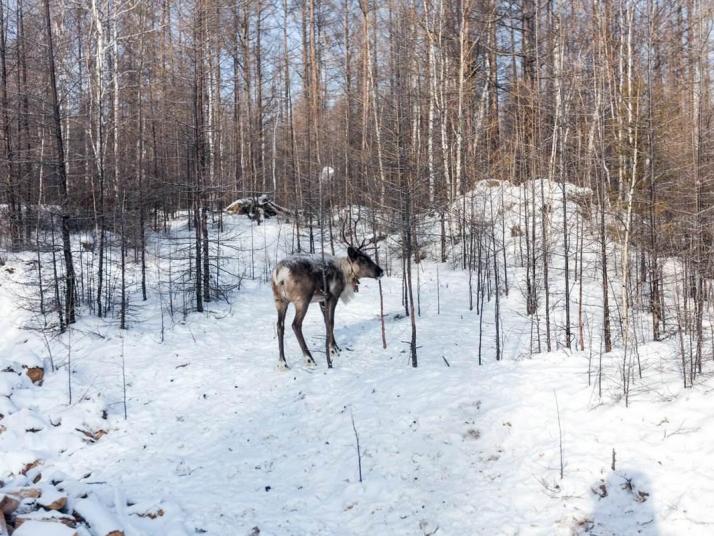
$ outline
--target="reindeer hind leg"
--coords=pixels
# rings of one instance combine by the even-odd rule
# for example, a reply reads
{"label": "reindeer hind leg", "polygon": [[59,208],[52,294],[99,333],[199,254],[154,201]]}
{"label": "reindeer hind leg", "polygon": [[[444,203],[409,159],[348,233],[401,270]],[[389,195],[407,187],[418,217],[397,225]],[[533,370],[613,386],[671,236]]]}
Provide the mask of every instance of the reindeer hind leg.
{"label": "reindeer hind leg", "polygon": [[277,324],[277,328],[279,351],[279,355],[278,368],[285,369],[289,368],[286,362],[284,351],[284,339],[285,319],[289,303],[283,300],[276,299],[275,303],[278,315]]}
{"label": "reindeer hind leg", "polygon": [[302,331],[302,326],[303,320],[307,312],[309,305],[309,301],[300,301],[295,303],[295,317],[292,324],[293,330],[303,353],[307,365],[311,366],[315,366],[316,364],[306,344]]}

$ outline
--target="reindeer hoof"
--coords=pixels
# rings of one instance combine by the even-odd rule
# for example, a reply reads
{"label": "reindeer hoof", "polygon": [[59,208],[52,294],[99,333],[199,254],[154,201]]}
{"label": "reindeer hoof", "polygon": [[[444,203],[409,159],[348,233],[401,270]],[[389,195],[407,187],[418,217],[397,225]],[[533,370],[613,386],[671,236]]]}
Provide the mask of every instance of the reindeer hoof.
{"label": "reindeer hoof", "polygon": [[289,370],[289,366],[287,365],[286,361],[280,360],[279,361],[276,367],[279,370]]}
{"label": "reindeer hoof", "polygon": [[309,367],[315,367],[317,366],[316,363],[312,357],[307,357],[306,355],[305,360],[305,365]]}

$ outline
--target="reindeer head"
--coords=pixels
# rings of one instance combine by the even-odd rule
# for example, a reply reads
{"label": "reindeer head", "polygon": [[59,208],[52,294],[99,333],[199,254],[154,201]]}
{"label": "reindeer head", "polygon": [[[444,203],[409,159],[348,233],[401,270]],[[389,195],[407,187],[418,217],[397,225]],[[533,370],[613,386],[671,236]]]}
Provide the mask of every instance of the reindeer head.
{"label": "reindeer head", "polygon": [[383,269],[376,264],[370,257],[360,249],[349,245],[347,253],[354,272],[357,278],[369,277],[370,278],[380,278],[384,273]]}
{"label": "reindeer head", "polygon": [[[360,278],[366,277],[373,278],[380,278],[384,273],[383,269],[376,264],[364,251],[365,247],[376,242],[376,237],[368,241],[363,239],[358,246],[355,246],[352,240],[348,239],[345,232],[345,222],[342,223],[342,236],[344,243],[348,245],[348,259],[350,263],[354,277],[353,285],[356,291]],[[359,218],[354,222],[354,229],[350,228],[350,232],[354,237],[357,233]]]}

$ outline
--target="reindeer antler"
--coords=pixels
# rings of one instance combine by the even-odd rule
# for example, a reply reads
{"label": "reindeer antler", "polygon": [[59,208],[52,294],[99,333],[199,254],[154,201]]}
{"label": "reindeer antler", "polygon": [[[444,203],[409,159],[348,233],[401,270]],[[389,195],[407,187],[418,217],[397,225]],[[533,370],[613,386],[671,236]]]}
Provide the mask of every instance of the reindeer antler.
{"label": "reindeer antler", "polygon": [[362,239],[358,245],[355,245],[355,241],[358,234],[358,227],[361,220],[361,214],[358,213],[357,217],[349,228],[351,238],[348,238],[345,233],[345,228],[347,224],[347,219],[343,220],[341,226],[341,234],[344,243],[358,250],[362,250],[366,247],[385,239],[385,236],[373,236],[369,238]]}
{"label": "reindeer antler", "polygon": [[[358,212],[358,216],[354,222],[354,226],[350,225],[350,232],[351,238],[348,239],[345,233],[345,226],[347,223],[347,219],[343,220],[341,228],[341,232],[344,243],[357,249],[361,249],[365,245],[363,240],[359,246],[355,246],[354,241],[356,239],[358,226],[361,216]],[[351,217],[351,211],[349,215]]]}
{"label": "reindeer antler", "polygon": [[345,233],[345,226],[348,220],[344,219],[341,224],[341,233],[342,239],[344,243],[351,246],[352,245],[352,241],[348,239]]}

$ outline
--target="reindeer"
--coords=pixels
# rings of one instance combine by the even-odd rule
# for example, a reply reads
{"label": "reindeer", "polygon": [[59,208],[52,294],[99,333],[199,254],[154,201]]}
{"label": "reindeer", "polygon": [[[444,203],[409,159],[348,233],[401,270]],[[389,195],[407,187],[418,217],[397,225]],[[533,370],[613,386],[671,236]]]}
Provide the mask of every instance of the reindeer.
{"label": "reindeer", "polygon": [[[362,249],[367,245],[364,240],[358,247],[354,247],[345,237],[343,228],[343,240],[349,244],[346,257],[334,257],[330,255],[295,255],[279,261],[272,274],[272,288],[278,316],[277,326],[279,349],[279,368],[288,369],[284,353],[284,326],[286,313],[290,302],[295,305],[295,315],[292,327],[300,346],[307,365],[315,367],[315,362],[306,344],[302,331],[302,323],[311,302],[319,302],[326,323],[329,352],[341,351],[334,338],[334,314],[339,298],[346,304],[350,301],[354,293],[359,291],[359,282],[361,278],[380,278],[384,272]],[[331,359],[328,354],[328,366]]]}

